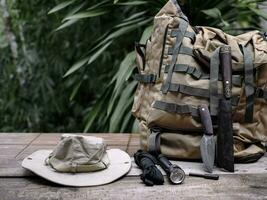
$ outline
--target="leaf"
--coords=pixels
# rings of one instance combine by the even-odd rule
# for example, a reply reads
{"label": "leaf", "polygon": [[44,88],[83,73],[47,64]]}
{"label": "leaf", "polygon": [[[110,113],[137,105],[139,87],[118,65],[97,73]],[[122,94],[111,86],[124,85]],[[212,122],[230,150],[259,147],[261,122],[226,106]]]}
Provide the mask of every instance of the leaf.
{"label": "leaf", "polygon": [[107,13],[109,11],[99,10],[97,11],[93,11],[81,12],[67,17],[63,19],[63,21],[73,19],[78,19],[87,18],[99,16]]}
{"label": "leaf", "polygon": [[89,57],[87,57],[77,62],[72,66],[70,68],[64,75],[63,78],[67,77],[68,76],[79,69],[88,62]]}
{"label": "leaf", "polygon": [[153,26],[151,26],[153,25],[149,26],[146,28],[145,29],[143,32],[142,36],[140,40],[141,45],[142,44],[145,44],[148,39],[151,35],[153,30]]}
{"label": "leaf", "polygon": [[131,1],[127,2],[117,3],[117,5],[121,5],[130,6],[128,5],[134,6],[146,4],[149,2],[146,1]]}
{"label": "leaf", "polygon": [[68,21],[64,23],[54,30],[54,31],[58,31],[65,28],[70,26],[74,24],[80,20],[77,19],[71,19],[73,20],[68,20]]}
{"label": "leaf", "polygon": [[136,86],[136,82],[131,82],[125,87],[121,94],[120,98],[112,115],[110,121],[110,125],[109,132],[114,132],[118,131],[119,127],[119,125],[124,118],[124,115],[127,108],[131,105],[132,105],[133,99],[133,98],[132,94]]}
{"label": "leaf", "polygon": [[80,82],[79,80],[79,82],[74,88],[70,96],[69,101],[72,101],[76,95],[83,81],[82,79]]}
{"label": "leaf", "polygon": [[69,0],[71,1],[66,1],[59,4],[53,8],[47,13],[50,14],[51,14],[63,9],[68,6],[75,2],[75,0]]}
{"label": "leaf", "polygon": [[213,9],[201,10],[201,12],[202,12],[208,16],[213,18],[218,19],[218,18],[221,19],[221,13],[219,9],[217,8],[211,8]]}
{"label": "leaf", "polygon": [[112,44],[113,40],[110,41],[97,51],[92,55],[91,56],[89,59],[87,64],[90,64],[94,61],[104,52],[106,48],[110,46]]}
{"label": "leaf", "polygon": [[266,20],[267,20],[267,13],[264,11],[254,8],[250,7],[250,10],[254,11],[253,12]]}

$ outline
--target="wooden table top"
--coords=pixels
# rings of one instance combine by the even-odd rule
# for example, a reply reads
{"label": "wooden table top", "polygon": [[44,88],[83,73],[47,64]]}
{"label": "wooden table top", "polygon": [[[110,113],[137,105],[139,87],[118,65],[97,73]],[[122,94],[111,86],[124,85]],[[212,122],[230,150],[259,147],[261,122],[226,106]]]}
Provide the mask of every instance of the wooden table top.
{"label": "wooden table top", "polygon": [[[185,199],[267,199],[267,157],[266,155],[256,163],[237,166],[238,171],[233,174],[220,173],[220,179],[217,181],[187,176],[185,182],[181,185],[171,185],[168,181],[166,176],[164,185],[158,186],[148,187],[143,184],[139,177],[140,171],[134,163],[132,165],[132,170],[124,177],[108,185],[93,187],[83,187],[77,188],[57,185],[37,176],[21,167],[22,160],[28,155],[39,149],[52,149],[58,142],[61,134],[47,133],[0,133],[0,200],[23,200],[38,199],[49,200],[62,199],[66,200],[103,199]],[[131,156],[140,148],[139,143],[139,134],[86,134],[104,138],[108,144],[108,148],[118,148],[124,150]],[[179,164],[186,172],[194,169],[198,170],[202,163],[179,162]]]}

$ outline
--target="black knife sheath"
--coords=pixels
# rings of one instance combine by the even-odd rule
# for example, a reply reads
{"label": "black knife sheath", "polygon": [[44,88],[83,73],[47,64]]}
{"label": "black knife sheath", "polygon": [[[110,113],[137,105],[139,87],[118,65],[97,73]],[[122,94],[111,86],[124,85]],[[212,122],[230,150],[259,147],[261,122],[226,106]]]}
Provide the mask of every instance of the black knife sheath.
{"label": "black knife sheath", "polygon": [[217,145],[217,166],[226,169],[227,171],[234,172],[234,162],[233,139],[233,130],[232,111],[231,98],[232,82],[231,77],[232,79],[232,67],[231,54],[231,50],[229,46],[223,46],[220,51],[220,60],[221,68],[223,79],[223,98],[219,102],[218,122]]}

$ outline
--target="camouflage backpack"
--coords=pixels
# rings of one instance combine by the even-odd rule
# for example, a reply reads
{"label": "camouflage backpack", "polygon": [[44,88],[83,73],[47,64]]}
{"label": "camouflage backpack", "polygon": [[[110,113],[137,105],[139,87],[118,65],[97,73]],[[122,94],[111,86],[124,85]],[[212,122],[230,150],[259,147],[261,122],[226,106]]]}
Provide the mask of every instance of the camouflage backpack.
{"label": "camouflage backpack", "polygon": [[215,134],[217,133],[217,116],[220,111],[219,102],[223,94],[222,73],[220,69],[219,52],[224,50],[231,49],[232,78],[232,97],[231,101],[233,133],[233,148],[235,162],[252,162],[258,160],[265,152],[264,144],[267,140],[267,45],[266,36],[258,31],[254,31],[236,36],[229,35],[218,29],[209,27],[192,27],[175,0],[169,0],[166,4],[154,18],[154,25],[152,34],[145,44],[136,44],[136,59],[139,73],[135,77],[139,82],[135,95],[132,113],[138,119],[141,136],[141,145],[143,149],[160,152],[171,158],[182,159],[200,159],[200,142],[203,135],[203,130],[197,106],[204,105],[209,107]]}

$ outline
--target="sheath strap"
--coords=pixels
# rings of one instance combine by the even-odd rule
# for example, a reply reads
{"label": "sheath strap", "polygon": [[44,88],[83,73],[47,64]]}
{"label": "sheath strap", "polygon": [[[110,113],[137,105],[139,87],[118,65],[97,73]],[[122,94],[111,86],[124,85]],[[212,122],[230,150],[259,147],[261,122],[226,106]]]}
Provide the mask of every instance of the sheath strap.
{"label": "sheath strap", "polygon": [[161,132],[159,131],[153,131],[151,128],[150,132],[151,132],[149,136],[148,137],[148,152],[154,155],[157,155],[161,153],[160,146],[160,138]]}
{"label": "sheath strap", "polygon": [[213,53],[210,60],[210,95],[209,93],[210,101],[210,111],[211,115],[216,116],[218,111],[219,100],[218,95],[218,86],[219,72],[219,68],[220,62],[219,57],[220,47],[218,47]]}
{"label": "sheath strap", "polygon": [[244,80],[245,84],[246,104],[245,117],[245,122],[249,123],[252,122],[253,118],[254,100],[254,75],[253,68],[254,70],[253,61],[253,57],[252,53],[249,49],[248,47],[243,45],[242,48],[244,56],[244,68],[245,76]]}

